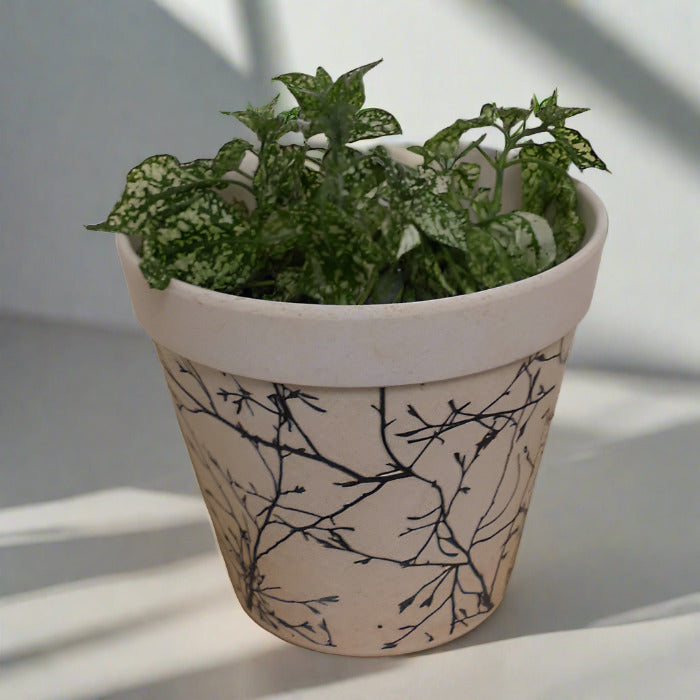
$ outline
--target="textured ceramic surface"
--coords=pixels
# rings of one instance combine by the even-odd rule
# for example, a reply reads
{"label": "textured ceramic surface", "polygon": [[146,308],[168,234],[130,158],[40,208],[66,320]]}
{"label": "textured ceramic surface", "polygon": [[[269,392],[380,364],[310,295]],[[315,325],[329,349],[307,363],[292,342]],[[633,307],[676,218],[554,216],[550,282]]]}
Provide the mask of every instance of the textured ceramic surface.
{"label": "textured ceramic surface", "polygon": [[449,381],[385,388],[315,388],[274,383],[231,375],[193,362],[159,346],[158,350],[183,433],[238,600],[255,621],[288,642],[328,652],[361,656],[406,653],[439,645],[472,630],[500,604],[514,563],[537,470],[560,385],[570,341],[571,335],[535,354],[497,369]]}

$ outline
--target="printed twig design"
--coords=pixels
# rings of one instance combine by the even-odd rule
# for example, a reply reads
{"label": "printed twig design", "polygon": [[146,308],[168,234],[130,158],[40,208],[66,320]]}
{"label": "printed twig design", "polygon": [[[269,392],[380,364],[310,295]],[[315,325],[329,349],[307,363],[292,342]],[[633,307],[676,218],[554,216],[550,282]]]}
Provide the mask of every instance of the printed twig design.
{"label": "printed twig design", "polygon": [[[319,447],[313,433],[323,427],[326,410],[312,389],[248,381],[228,374],[202,370],[186,359],[160,353],[190,454],[207,475],[201,482],[220,541],[231,555],[233,573],[241,585],[243,605],[267,627],[298,635],[309,643],[330,647],[337,645],[326,616],[334,605],[343,603],[342,596],[332,590],[306,598],[286,592],[265,577],[265,563],[287,544],[300,541],[348,556],[356,566],[389,565],[419,573],[420,584],[395,604],[395,614],[403,622],[383,631],[382,649],[393,649],[418,632],[431,641],[430,623],[438,617],[448,620],[451,634],[470,625],[494,608],[493,593],[505,561],[512,565],[552,409],[556,381],[543,382],[542,371],[547,364],[565,362],[562,348],[557,352],[535,354],[514,367],[514,374],[494,399],[476,407],[471,400],[447,399],[441,416],[427,415],[411,402],[392,409],[392,389],[378,388],[366,408],[375,415],[378,439],[385,459],[372,470],[343,462]],[[360,534],[364,521],[354,514],[371,502],[381,509],[384,489],[400,480],[413,480],[425,493],[423,510],[401,514],[402,530],[398,536],[414,543],[410,556],[396,555],[406,547],[385,548],[370,546]],[[258,471],[240,471],[235,454],[224,463],[196,440],[192,420],[212,420],[229,429],[252,450]],[[300,475],[300,464],[323,472],[334,497],[313,501]],[[489,495],[483,496],[483,480],[475,475],[486,456],[497,448],[503,456],[496,473],[491,473]],[[430,465],[440,449],[449,458],[450,478],[433,476]],[[544,435],[538,430],[534,449],[524,437],[532,419],[544,420]],[[476,502],[481,509],[471,528],[460,527],[462,513]],[[501,553],[496,564],[484,565],[480,552],[492,545]],[[215,385],[203,378],[206,371],[216,376]],[[267,387],[268,393],[248,388],[252,385]]]}

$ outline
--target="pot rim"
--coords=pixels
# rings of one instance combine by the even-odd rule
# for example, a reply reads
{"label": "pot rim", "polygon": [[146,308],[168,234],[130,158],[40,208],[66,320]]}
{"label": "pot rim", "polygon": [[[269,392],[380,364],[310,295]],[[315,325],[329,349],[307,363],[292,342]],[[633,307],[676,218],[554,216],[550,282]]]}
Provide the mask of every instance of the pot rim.
{"label": "pot rim", "polygon": [[150,289],[138,267],[140,260],[128,236],[116,233],[116,242],[136,317],[152,339],[189,359],[236,375],[302,385],[348,387],[389,386],[441,380],[487,370],[520,359],[544,348],[574,330],[589,308],[608,226],[607,212],[600,198],[584,183],[576,181],[580,213],[588,230],[581,248],[567,260],[537,275],[502,286],[465,295],[421,301],[366,305],[329,305],[260,300],[218,292],[173,279],[165,290]]}

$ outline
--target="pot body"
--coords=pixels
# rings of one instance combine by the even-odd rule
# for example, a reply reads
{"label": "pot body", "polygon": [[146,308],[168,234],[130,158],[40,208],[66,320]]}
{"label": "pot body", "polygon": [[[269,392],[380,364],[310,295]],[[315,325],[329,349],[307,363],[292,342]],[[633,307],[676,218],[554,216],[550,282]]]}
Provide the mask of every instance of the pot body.
{"label": "pot body", "polygon": [[196,363],[161,346],[157,346],[177,415],[233,586],[241,604],[257,623],[288,642],[328,652],[360,656],[407,653],[439,645],[470,631],[493,612],[502,599],[514,563],[538,467],[558,393],[571,339],[570,335],[535,354],[492,370],[450,380],[381,388],[306,387],[237,376]]}
{"label": "pot body", "polygon": [[[156,345],[192,461],[234,589],[242,605],[256,622],[288,642],[325,652],[363,656],[401,654],[432,647],[469,632],[493,612],[502,599],[512,568],[574,331],[590,304],[607,227],[606,209],[591,190],[578,183],[579,209],[588,233],[582,249],[560,265],[528,279],[470,295],[415,303],[366,306],[324,306],[262,301],[217,293],[174,280],[163,292],[149,288],[138,268],[139,259],[126,236],[117,235],[117,245],[135,313]],[[507,184],[506,197],[517,207],[517,184]]]}

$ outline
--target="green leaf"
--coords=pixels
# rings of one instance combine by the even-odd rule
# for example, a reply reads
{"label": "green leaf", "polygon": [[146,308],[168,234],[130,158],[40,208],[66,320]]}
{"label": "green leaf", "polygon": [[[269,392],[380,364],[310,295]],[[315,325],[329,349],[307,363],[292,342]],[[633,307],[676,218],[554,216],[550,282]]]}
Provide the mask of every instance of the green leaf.
{"label": "green leaf", "polygon": [[363,80],[364,75],[370,70],[382,62],[382,58],[373,62],[354,69],[340,76],[334,83],[329,92],[330,99],[335,102],[342,102],[352,106],[356,112],[361,109],[365,101],[365,92]]}
{"label": "green leaf", "polygon": [[456,189],[465,195],[470,193],[479,180],[481,169],[479,165],[475,163],[463,162],[458,162],[450,169],[450,173],[456,185]]}
{"label": "green leaf", "polygon": [[250,272],[247,256],[243,246],[237,245],[236,239],[240,237],[246,223],[238,211],[223,201],[215,192],[210,190],[200,193],[182,206],[159,216],[158,226],[144,236],[142,252],[142,269],[149,282],[161,290],[172,276],[196,285],[214,289],[225,290],[240,284]]}
{"label": "green leaf", "polygon": [[581,170],[591,167],[600,169],[607,170],[607,166],[597,155],[594,151],[589,141],[582,136],[577,130],[566,127],[555,127],[551,132],[558,144],[562,146],[569,156],[574,164]]}
{"label": "green leaf", "polygon": [[396,255],[396,260],[401,259],[404,255],[420,245],[421,241],[419,232],[413,223],[411,223],[403,230]]}
{"label": "green leaf", "polygon": [[555,196],[562,180],[568,177],[567,169],[571,161],[567,152],[558,142],[549,142],[540,144],[527,144],[521,148],[519,156],[521,167],[523,203],[525,209],[538,214],[542,214]]}
{"label": "green leaf", "polygon": [[316,72],[316,85],[320,88],[324,90],[328,89],[332,86],[333,82],[332,78],[330,75],[323,67],[319,66]]}
{"label": "green leaf", "polygon": [[480,112],[480,119],[484,121],[484,125],[494,125],[498,117],[498,107],[493,103],[487,103],[482,106]]}
{"label": "green leaf", "polygon": [[522,211],[515,211],[494,218],[487,226],[488,231],[507,251],[515,263],[519,267],[527,274],[534,274],[550,267],[556,258],[556,245],[550,224],[544,218],[530,212]]}
{"label": "green leaf", "polygon": [[305,190],[304,186],[305,162],[307,147],[294,144],[282,146],[277,143],[272,143],[260,150],[258,164],[253,181],[256,197],[257,206],[263,208],[269,206],[285,205],[288,201],[295,201],[301,198]]}
{"label": "green leaf", "polygon": [[557,104],[558,94],[556,88],[552,95],[540,102],[533,96],[531,103],[531,108],[534,112],[535,116],[541,120],[543,124],[550,126],[563,126],[566,119],[588,111],[588,108],[574,108],[562,107]]}
{"label": "green leaf", "polygon": [[213,173],[218,176],[222,176],[227,173],[238,169],[247,151],[253,151],[253,146],[247,141],[240,138],[236,138],[223,145],[219,150],[214,159],[212,166]]}
{"label": "green leaf", "polygon": [[271,101],[259,108],[254,108],[250,106],[244,110],[221,113],[234,117],[252,131],[262,143],[278,139],[285,134],[298,129],[298,125],[294,119],[290,119],[287,112],[277,114],[276,107],[280,95],[276,95]]}
{"label": "green leaf", "polygon": [[407,216],[418,229],[428,238],[439,243],[464,251],[468,250],[468,244],[466,234],[468,223],[463,213],[456,211],[438,196],[425,191],[421,196],[411,200]]}
{"label": "green leaf", "polygon": [[551,216],[553,231],[557,245],[557,263],[561,262],[569,257],[579,249],[585,234],[585,227],[577,211],[577,195],[575,185],[571,178],[566,178],[561,181],[555,198],[551,206],[554,212]]}
{"label": "green leaf", "polygon": [[436,133],[436,134],[425,142],[423,148],[425,152],[435,157],[454,157],[458,152],[460,139],[469,129],[487,126],[492,122],[489,117],[478,117],[471,119],[458,119],[452,124]]}
{"label": "green leaf", "polygon": [[327,92],[330,87],[326,79],[330,80],[330,76],[319,66],[316,76],[300,73],[289,73],[278,76],[272,79],[285,85],[297,101],[302,113],[308,118],[312,118],[318,115],[321,111],[323,103],[322,95]]}
{"label": "green leaf", "polygon": [[163,194],[183,187],[197,185],[203,178],[212,176],[211,161],[199,160],[189,164],[181,164],[175,157],[168,155],[156,155],[147,159],[135,167],[127,174],[125,190],[106,220],[99,224],[87,226],[88,230],[95,230],[119,232],[131,235],[141,235],[164,207]]}
{"label": "green leaf", "polygon": [[348,141],[350,143],[361,140],[401,134],[402,132],[400,125],[394,116],[385,110],[374,108],[367,108],[358,112],[354,117]]}
{"label": "green leaf", "polygon": [[[424,159],[414,167],[394,161],[382,145],[365,151],[349,146],[356,141],[402,133],[396,118],[384,109],[365,108],[364,77],[379,61],[350,70],[335,81],[322,66],[314,74],[288,73],[278,77],[296,99],[299,106],[279,112],[276,98],[261,107],[229,112],[256,134],[259,144],[233,138],[212,158],[182,164],[172,156],[160,155],[146,160],[129,173],[124,193],[104,223],[88,227],[139,235],[143,274],[150,284],[162,290],[173,277],[212,289],[266,299],[335,304],[382,303],[428,299],[494,287],[533,274],[570,255],[580,247],[585,228],[577,212],[576,187],[566,171],[572,162],[581,167],[606,167],[580,133],[565,126],[566,119],[585,110],[558,106],[556,91],[540,103],[534,96],[529,109],[484,104],[478,117],[457,120],[421,145],[409,148]],[[468,143],[461,142],[469,130],[492,127],[504,138],[503,153],[490,160],[498,172],[493,191],[479,186],[480,167],[462,160],[468,152],[479,148],[487,133]],[[256,173],[241,184],[252,189],[256,207],[225,202],[218,193],[230,184],[225,175],[240,169],[247,150],[258,156]],[[517,163],[521,166],[523,210],[495,216],[501,197],[503,170]],[[519,128],[533,112],[540,120],[539,127]],[[551,135],[554,141],[538,144],[531,140],[536,134]],[[341,539],[323,546],[348,546]],[[279,140],[297,131],[302,138]],[[308,140],[321,132],[325,141]]]}
{"label": "green leaf", "polygon": [[496,109],[496,113],[506,129],[510,129],[515,124],[526,119],[530,116],[531,110],[515,107],[504,108],[500,107]]}
{"label": "green leaf", "polygon": [[584,226],[577,212],[577,198],[574,184],[566,169],[571,161],[568,153],[557,141],[542,144],[528,144],[520,150],[520,159],[522,170],[523,207],[529,211],[546,217],[551,224],[557,248],[556,263],[561,262],[575,252],[583,241]]}

